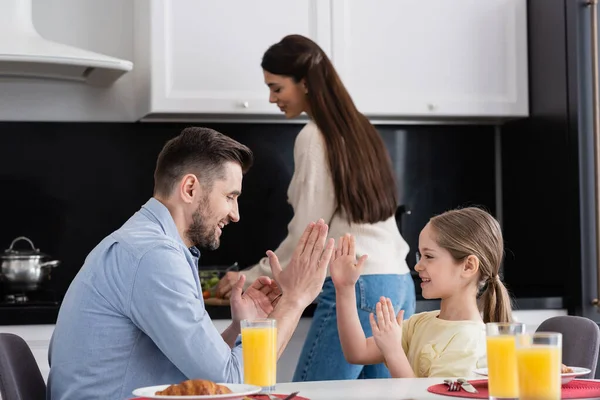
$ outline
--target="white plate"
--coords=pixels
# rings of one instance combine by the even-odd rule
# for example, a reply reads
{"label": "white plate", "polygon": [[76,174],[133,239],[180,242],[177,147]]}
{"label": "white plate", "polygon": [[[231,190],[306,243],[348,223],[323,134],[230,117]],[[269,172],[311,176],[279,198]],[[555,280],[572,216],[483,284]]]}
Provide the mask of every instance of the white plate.
{"label": "white plate", "polygon": [[[569,367],[574,371],[571,373],[565,373],[561,374],[561,382],[563,385],[568,383],[578,376],[589,374],[591,372],[588,368],[574,367]],[[481,368],[473,371],[475,373],[479,375],[486,376],[489,374],[487,368]]]}
{"label": "white plate", "polygon": [[259,393],[262,389],[261,387],[252,385],[240,384],[219,384],[228,387],[233,393],[228,394],[210,395],[171,396],[157,395],[154,393],[164,390],[171,385],[162,385],[140,388],[136,389],[132,392],[134,396],[143,397],[148,399],[191,400],[229,400],[242,399],[247,396]]}

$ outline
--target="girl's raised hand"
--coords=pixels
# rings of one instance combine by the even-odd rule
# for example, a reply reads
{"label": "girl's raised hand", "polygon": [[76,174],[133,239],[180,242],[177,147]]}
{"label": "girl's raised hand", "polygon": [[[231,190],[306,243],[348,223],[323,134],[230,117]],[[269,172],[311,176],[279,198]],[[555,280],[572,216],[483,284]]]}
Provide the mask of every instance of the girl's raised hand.
{"label": "girl's raised hand", "polygon": [[354,287],[361,274],[364,263],[367,258],[367,255],[362,255],[357,261],[355,251],[355,237],[349,234],[347,234],[340,238],[337,244],[337,246],[330,265],[330,274],[334,284],[337,289],[345,287]]}
{"label": "girl's raised hand", "polygon": [[402,326],[404,310],[400,310],[397,316],[395,315],[391,299],[382,297],[376,306],[376,320],[372,312],[370,315],[370,322],[375,342],[383,354],[385,358],[392,354],[402,351]]}

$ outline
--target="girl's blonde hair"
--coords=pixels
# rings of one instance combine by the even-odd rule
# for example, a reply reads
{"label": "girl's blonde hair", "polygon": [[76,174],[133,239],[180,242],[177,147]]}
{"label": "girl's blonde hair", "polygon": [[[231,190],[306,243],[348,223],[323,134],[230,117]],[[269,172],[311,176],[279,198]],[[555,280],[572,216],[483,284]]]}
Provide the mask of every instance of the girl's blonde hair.
{"label": "girl's blonde hair", "polygon": [[511,322],[511,302],[509,294],[500,277],[499,272],[504,252],[503,238],[500,226],[497,220],[484,210],[472,207],[448,211],[430,219],[430,223],[437,236],[437,242],[439,246],[449,251],[453,258],[458,262],[465,260],[470,255],[475,255],[479,260],[479,274],[478,289],[483,291],[481,296],[484,322]]}

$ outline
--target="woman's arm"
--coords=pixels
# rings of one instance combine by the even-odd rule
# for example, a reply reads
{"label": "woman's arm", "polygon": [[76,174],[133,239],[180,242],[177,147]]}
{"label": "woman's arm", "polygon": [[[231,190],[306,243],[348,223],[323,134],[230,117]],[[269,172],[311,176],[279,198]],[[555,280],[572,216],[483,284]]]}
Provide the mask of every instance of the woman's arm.
{"label": "woman's arm", "polygon": [[[295,171],[288,191],[290,203],[294,210],[294,215],[288,226],[288,235],[274,252],[279,259],[282,269],[286,267],[291,259],[295,248],[305,228],[310,223],[322,218],[328,225],[336,210],[336,202],[333,182],[328,164],[326,147],[323,137],[314,124],[310,123],[299,134],[295,143]],[[264,257],[254,267],[240,272],[247,276],[245,287],[261,276],[272,276],[268,258]]]}

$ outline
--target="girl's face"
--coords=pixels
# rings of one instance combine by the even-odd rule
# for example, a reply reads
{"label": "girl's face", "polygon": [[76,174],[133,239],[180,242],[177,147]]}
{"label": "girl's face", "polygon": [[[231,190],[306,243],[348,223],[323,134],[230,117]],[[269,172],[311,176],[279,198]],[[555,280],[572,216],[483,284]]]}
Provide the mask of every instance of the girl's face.
{"label": "girl's face", "polygon": [[269,88],[270,92],[269,101],[277,105],[284,114],[286,118],[295,118],[304,112],[308,112],[307,92],[304,81],[296,83],[293,78],[286,76],[273,74],[267,71],[263,70],[265,82]]}
{"label": "girl's face", "polygon": [[443,299],[451,297],[460,292],[466,290],[466,288],[473,280],[473,274],[466,265],[466,262],[457,262],[446,249],[442,248],[437,244],[435,232],[429,222],[421,232],[419,238],[419,248],[420,258],[414,269],[418,272],[421,280],[422,296],[427,299]]}

